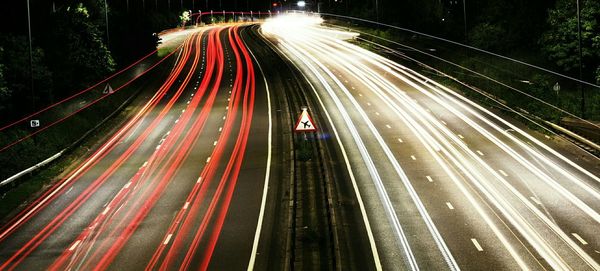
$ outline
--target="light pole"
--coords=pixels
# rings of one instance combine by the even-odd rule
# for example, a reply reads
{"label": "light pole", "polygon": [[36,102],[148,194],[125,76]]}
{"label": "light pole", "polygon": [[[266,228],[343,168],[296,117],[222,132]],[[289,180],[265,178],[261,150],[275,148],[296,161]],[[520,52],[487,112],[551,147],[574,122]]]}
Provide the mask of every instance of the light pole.
{"label": "light pole", "polygon": [[35,110],[35,94],[34,90],[33,69],[33,65],[32,44],[31,26],[30,11],[30,5],[29,0],[27,0],[28,27],[29,47],[30,68],[30,81],[32,100],[32,111]]}
{"label": "light pole", "polygon": [[105,8],[105,16],[106,32],[107,44],[107,48],[109,48],[109,33],[108,16],[108,11],[107,0],[104,0]]}
{"label": "light pole", "polygon": [[376,21],[379,22],[379,6],[378,2],[380,1],[376,0],[375,1],[376,17]]}
{"label": "light pole", "polygon": [[467,23],[466,6],[466,0],[462,0],[463,4],[463,16],[464,28],[465,44],[468,40],[467,27]]}
{"label": "light pole", "polygon": [[[578,39],[578,43],[579,65],[579,80],[582,80],[582,48],[581,27],[581,15],[580,4],[579,0],[576,0],[577,16]],[[582,86],[579,82],[579,86],[581,94],[581,117],[585,119],[585,94]]]}

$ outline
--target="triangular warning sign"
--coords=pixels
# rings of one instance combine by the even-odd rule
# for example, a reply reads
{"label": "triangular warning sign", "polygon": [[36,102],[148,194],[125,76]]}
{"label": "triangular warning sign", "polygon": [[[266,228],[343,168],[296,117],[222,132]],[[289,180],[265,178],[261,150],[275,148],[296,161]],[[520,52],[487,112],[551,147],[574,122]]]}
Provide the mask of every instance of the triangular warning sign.
{"label": "triangular warning sign", "polygon": [[314,123],[314,122],[309,115],[307,111],[308,110],[303,110],[296,124],[295,129],[296,132],[312,132],[317,131],[317,129]]}
{"label": "triangular warning sign", "polygon": [[107,83],[103,91],[103,94],[107,94],[112,93],[114,92],[113,88],[110,86],[111,85]]}

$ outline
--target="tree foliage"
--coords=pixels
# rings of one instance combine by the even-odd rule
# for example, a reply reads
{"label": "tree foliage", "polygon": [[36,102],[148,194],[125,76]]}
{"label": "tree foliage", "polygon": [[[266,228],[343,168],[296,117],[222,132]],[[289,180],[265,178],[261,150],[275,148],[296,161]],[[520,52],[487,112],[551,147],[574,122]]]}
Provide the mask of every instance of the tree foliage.
{"label": "tree foliage", "polygon": [[[576,13],[576,1],[558,0],[554,8],[550,10],[547,22],[549,27],[540,40],[540,44],[544,53],[553,61],[566,72],[572,72],[578,69],[579,65],[579,58],[578,25]],[[591,78],[594,73],[596,73],[596,78],[600,80],[600,21],[600,2],[596,0],[581,0],[581,28],[582,50],[582,59],[584,71],[586,78]]]}
{"label": "tree foliage", "polygon": [[44,51],[38,47],[33,47],[33,83],[35,91],[35,97],[31,97],[31,84],[29,50],[27,38],[20,36],[6,35],[0,38],[0,42],[3,46],[0,52],[0,100],[2,103],[0,110],[20,109],[21,111],[25,108],[31,109],[30,104],[33,98],[37,102],[51,100],[51,96],[53,85],[52,75],[48,68],[44,62]]}
{"label": "tree foliage", "polygon": [[52,54],[50,58],[57,72],[55,78],[57,82],[60,82],[60,86],[70,90],[75,90],[95,81],[113,71],[115,67],[115,63],[111,55],[102,38],[103,34],[90,18],[90,14],[87,8],[83,4],[79,3],[73,6],[70,6],[57,12],[54,19],[56,29],[53,33],[52,38],[56,43],[50,45]]}

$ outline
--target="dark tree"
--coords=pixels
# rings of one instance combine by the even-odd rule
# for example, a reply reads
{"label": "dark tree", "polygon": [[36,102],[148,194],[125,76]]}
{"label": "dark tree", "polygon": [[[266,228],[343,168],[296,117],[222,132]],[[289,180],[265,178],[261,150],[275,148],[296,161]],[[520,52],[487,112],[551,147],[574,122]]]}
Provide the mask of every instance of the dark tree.
{"label": "dark tree", "polygon": [[[559,0],[553,9],[551,9],[547,20],[549,28],[543,35],[540,41],[543,51],[549,58],[565,71],[573,73],[579,66],[579,53],[578,30],[575,1]],[[596,78],[600,83],[600,2],[593,0],[581,0],[581,15],[582,59],[585,77],[589,79],[596,73]]]}

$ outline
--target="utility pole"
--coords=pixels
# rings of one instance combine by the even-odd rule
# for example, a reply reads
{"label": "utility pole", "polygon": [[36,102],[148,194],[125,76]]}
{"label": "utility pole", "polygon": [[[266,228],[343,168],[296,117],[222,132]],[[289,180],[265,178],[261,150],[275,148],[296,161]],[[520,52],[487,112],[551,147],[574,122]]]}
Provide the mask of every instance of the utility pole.
{"label": "utility pole", "polygon": [[107,2],[108,1],[104,0],[105,8],[105,16],[106,32],[107,44],[107,48],[109,48],[109,32],[108,15],[108,9]]}
{"label": "utility pole", "polygon": [[[579,65],[579,79],[583,81],[582,74],[582,48],[581,27],[581,15],[580,4],[579,0],[576,0],[577,16],[578,38],[578,43]],[[579,81],[579,86],[581,94],[581,116],[584,120],[585,116],[585,94],[582,86],[580,82]]]}
{"label": "utility pole", "polygon": [[28,26],[29,47],[30,68],[30,81],[32,104],[32,111],[36,110],[35,101],[34,83],[33,74],[33,65],[32,44],[31,24],[30,13],[30,4],[29,0],[27,0]]}
{"label": "utility pole", "polygon": [[375,0],[376,20],[378,23],[379,21],[379,1],[377,0]]}
{"label": "utility pole", "polygon": [[465,43],[469,42],[468,41],[467,23],[466,6],[466,0],[462,0],[463,4],[463,13],[464,31]]}

